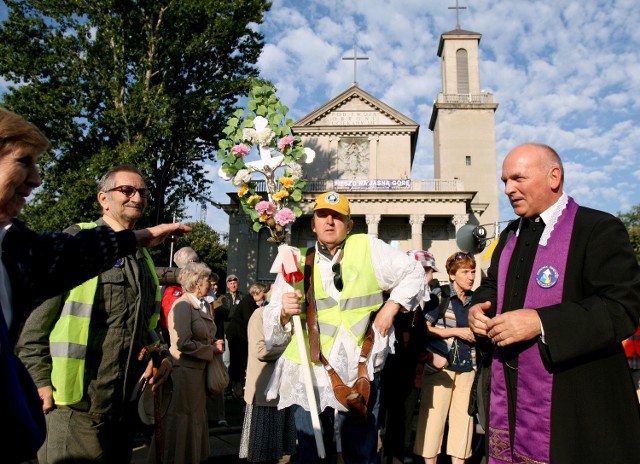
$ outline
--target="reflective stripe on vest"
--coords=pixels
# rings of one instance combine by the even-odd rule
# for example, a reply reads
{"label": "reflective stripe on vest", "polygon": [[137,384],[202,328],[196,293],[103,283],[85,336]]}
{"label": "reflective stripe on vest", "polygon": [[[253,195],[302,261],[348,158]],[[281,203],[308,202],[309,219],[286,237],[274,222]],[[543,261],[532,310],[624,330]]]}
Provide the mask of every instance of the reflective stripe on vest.
{"label": "reflective stripe on vest", "polygon": [[[379,309],[383,302],[382,290],[379,286],[375,274],[371,258],[369,237],[365,234],[357,234],[346,238],[343,257],[341,264],[341,269],[344,286],[338,302],[324,291],[321,276],[316,265],[314,268],[314,287],[320,338],[321,350],[327,357],[331,350],[340,326],[344,326],[354,338],[357,344],[361,347],[369,321],[371,313]],[[300,364],[296,341],[292,339],[284,353],[286,357]],[[302,256],[299,263],[304,268],[306,250],[301,250]],[[308,336],[305,329],[305,347],[309,350]],[[303,313],[303,322],[307,321]]]}
{"label": "reflective stripe on vest", "polygon": [[[50,335],[50,351],[52,359],[51,381],[54,388],[53,395],[56,403],[60,405],[68,405],[78,403],[82,398],[84,387],[84,370],[91,315],[99,277],[97,276],[86,281],[65,294],[65,298],[61,314]],[[150,330],[154,329],[159,319],[160,303],[160,295],[159,280],[152,260],[146,249],[142,250],[152,274],[156,288],[155,303],[155,312],[150,318],[148,326]],[[88,229],[95,228],[97,223],[77,223],[81,229]]]}

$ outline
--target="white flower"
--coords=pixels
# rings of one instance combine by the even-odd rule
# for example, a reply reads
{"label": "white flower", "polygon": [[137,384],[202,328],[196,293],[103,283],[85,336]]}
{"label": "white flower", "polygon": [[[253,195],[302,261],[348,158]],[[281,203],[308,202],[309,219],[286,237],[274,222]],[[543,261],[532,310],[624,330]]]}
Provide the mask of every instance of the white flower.
{"label": "white flower", "polygon": [[222,165],[219,169],[218,173],[219,177],[226,181],[232,180],[231,179],[231,177],[223,170],[223,166]]}
{"label": "white flower", "polygon": [[313,162],[315,158],[315,152],[312,148],[305,147],[304,150],[305,156],[304,161],[307,165]]}
{"label": "white flower", "polygon": [[252,128],[245,128],[243,131],[243,140],[247,141],[251,143],[255,143],[256,142],[257,134],[256,130]]}
{"label": "white flower", "polygon": [[286,174],[293,179],[296,180],[300,179],[302,176],[302,166],[299,164],[295,162],[290,162],[292,163],[289,163],[286,170]]}
{"label": "white flower", "polygon": [[237,186],[238,187],[242,186],[244,184],[249,183],[251,179],[251,175],[249,170],[247,169],[240,169],[236,174],[233,180],[233,185]]}
{"label": "white flower", "polygon": [[273,138],[276,134],[271,128],[267,128],[257,132],[256,141],[260,146],[260,147],[264,147],[270,145]]}

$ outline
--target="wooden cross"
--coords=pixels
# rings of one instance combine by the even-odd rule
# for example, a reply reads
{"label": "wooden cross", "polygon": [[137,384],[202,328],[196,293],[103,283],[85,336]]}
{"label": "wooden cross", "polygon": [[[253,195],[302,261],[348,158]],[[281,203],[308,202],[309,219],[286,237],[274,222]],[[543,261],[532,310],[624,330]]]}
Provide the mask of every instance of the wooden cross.
{"label": "wooden cross", "polygon": [[465,9],[468,7],[464,6],[458,6],[458,0],[456,0],[456,6],[454,7],[448,7],[448,9],[455,9],[456,11],[456,28],[459,29],[460,29],[459,17],[459,10]]}
{"label": "wooden cross", "polygon": [[354,46],[354,53],[353,57],[343,57],[342,60],[353,60],[354,66],[354,79],[353,83],[357,86],[357,61],[360,60],[367,60],[370,58],[366,57],[358,57],[357,54],[357,49],[355,45]]}

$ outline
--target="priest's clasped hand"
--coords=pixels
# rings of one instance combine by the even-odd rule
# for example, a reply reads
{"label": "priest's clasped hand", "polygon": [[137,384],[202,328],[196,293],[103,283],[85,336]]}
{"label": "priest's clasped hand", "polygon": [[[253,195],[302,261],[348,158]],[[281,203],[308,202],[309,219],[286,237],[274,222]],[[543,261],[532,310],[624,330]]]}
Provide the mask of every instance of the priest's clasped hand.
{"label": "priest's clasped hand", "polygon": [[541,326],[540,319],[536,310],[530,309],[520,309],[511,311],[489,318],[486,313],[491,307],[491,302],[484,302],[471,307],[469,313],[469,324],[475,335],[489,337],[495,345],[502,347],[524,341],[533,339],[541,334]]}

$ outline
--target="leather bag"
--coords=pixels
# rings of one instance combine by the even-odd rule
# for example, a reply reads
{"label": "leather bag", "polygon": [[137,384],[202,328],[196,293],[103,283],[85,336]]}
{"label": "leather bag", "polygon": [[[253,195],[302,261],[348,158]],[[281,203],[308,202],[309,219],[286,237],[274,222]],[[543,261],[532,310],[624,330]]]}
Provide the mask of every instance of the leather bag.
{"label": "leather bag", "polygon": [[207,388],[210,393],[222,393],[229,384],[229,374],[227,369],[222,360],[222,355],[216,354],[218,355],[214,355],[213,359],[207,363],[206,372],[206,382]]}
{"label": "leather bag", "polygon": [[348,410],[347,417],[354,423],[362,423],[366,421],[368,417],[368,410],[367,406],[370,395],[370,380],[368,376],[366,364],[367,359],[373,344],[373,340],[374,336],[372,327],[370,325],[361,350],[360,360],[358,366],[358,377],[352,387],[345,385],[341,378],[330,365],[322,353],[320,353],[320,359],[328,373],[331,381],[335,397]]}
{"label": "leather bag", "polygon": [[358,367],[358,377],[352,387],[346,386],[338,374],[331,366],[320,350],[319,337],[319,330],[316,311],[313,278],[313,270],[315,251],[312,247],[307,254],[304,269],[304,284],[306,299],[306,316],[311,358],[312,362],[322,362],[330,378],[335,397],[348,411],[347,416],[353,423],[361,423],[367,420],[368,414],[367,404],[370,396],[370,384],[366,364],[367,359],[373,346],[374,338],[371,320],[361,350]]}

